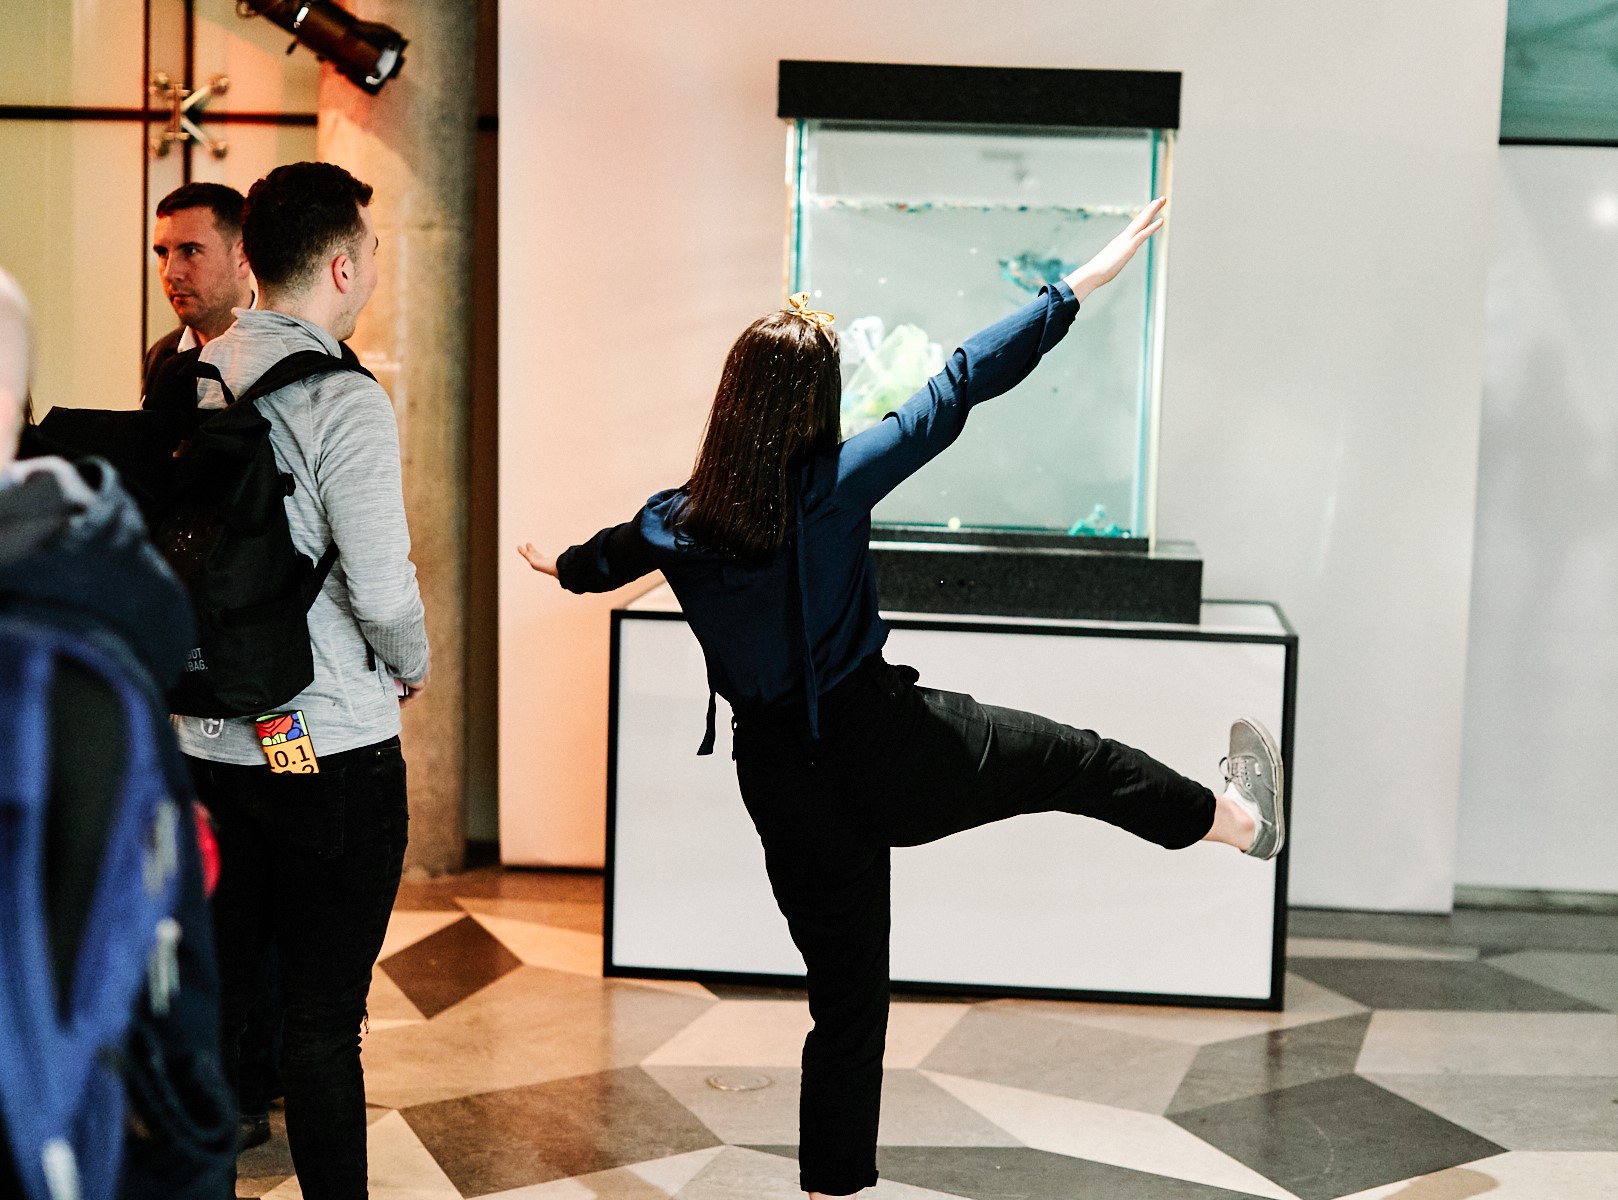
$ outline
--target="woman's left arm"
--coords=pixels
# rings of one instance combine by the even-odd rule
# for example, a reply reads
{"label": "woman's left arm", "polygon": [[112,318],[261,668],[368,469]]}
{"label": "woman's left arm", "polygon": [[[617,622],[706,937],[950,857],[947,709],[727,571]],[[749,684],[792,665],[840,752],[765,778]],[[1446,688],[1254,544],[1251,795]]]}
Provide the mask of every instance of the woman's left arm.
{"label": "woman's left arm", "polygon": [[585,542],[569,548],[553,559],[543,555],[531,542],[520,545],[517,550],[534,570],[557,579],[563,588],[574,593],[607,592],[626,585],[658,568],[655,552],[641,530],[643,513],[631,521],[602,530]]}

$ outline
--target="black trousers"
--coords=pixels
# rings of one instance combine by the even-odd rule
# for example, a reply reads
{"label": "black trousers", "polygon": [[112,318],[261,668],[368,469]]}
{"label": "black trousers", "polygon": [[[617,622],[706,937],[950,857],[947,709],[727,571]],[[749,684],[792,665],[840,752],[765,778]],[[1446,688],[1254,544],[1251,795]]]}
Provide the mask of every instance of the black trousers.
{"label": "black trousers", "polygon": [[234,1090],[240,1083],[240,1044],[272,944],[278,957],[285,1008],[281,1069],[289,1143],[299,1183],[307,1200],[363,1200],[367,1195],[366,1120],[359,1038],[374,964],[381,947],[400,879],[407,832],[406,773],[397,737],[374,746],[321,756],[318,775],[271,774],[267,766],[238,766],[188,758],[199,796],[214,819],[221,859],[220,880],[213,899],[215,936],[220,970],[222,1055],[227,1078]]}
{"label": "black trousers", "polygon": [[844,1196],[874,1184],[883,1051],[887,1024],[890,847],[917,845],[1018,814],[1059,811],[1100,819],[1172,850],[1201,840],[1212,827],[1216,799],[1208,789],[1125,745],[1035,715],[981,704],[969,696],[918,687],[916,671],[871,658],[821,700],[819,741],[808,740],[806,715],[798,708],[739,712],[735,719],[735,753],[742,797],[761,838],[773,892],[807,967],[812,1030],[805,1041],[800,1102],[800,1183],[804,1190]]}

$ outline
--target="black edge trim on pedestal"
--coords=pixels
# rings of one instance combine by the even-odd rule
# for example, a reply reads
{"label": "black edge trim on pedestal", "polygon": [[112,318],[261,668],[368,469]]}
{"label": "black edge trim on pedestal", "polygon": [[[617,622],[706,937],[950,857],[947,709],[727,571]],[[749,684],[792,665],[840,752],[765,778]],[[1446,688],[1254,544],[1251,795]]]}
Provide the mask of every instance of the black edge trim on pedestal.
{"label": "black edge trim on pedestal", "polygon": [[[1131,639],[1171,640],[1286,645],[1296,643],[1297,635],[1278,606],[1266,601],[1208,601],[1212,603],[1248,603],[1273,608],[1285,631],[1274,633],[1206,631],[1182,624],[1141,622],[1129,628],[1107,628],[1105,623],[1065,626],[1026,623],[1022,618],[988,616],[977,622],[896,615],[885,610],[881,617],[890,627],[941,632],[982,632]],[[685,621],[685,615],[677,610],[624,610],[614,610],[614,622],[620,617],[639,620]]]}
{"label": "black edge trim on pedestal", "polygon": [[957,66],[780,60],[778,78],[778,116],[784,118],[980,126],[1175,129],[1179,126],[1181,79],[1180,72]]}
{"label": "black edge trim on pedestal", "polygon": [[[1279,1006],[1270,999],[1259,997],[1234,997],[1064,989],[985,984],[963,984],[895,979],[891,981],[895,999],[902,999],[902,994],[1014,998],[1269,1011]],[[806,976],[622,966],[614,966],[606,973],[613,977],[708,982],[802,990]]]}
{"label": "black edge trim on pedestal", "polygon": [[[1284,1009],[1288,915],[1287,895],[1291,833],[1276,863],[1273,927],[1271,994],[1267,999],[1018,987],[1011,985],[979,985],[893,980],[894,990],[926,994],[1002,997],[1273,1011]],[[683,611],[613,609],[611,615],[603,960],[603,977],[707,981],[795,988],[805,983],[802,976],[641,967],[617,963],[613,957],[614,868],[616,836],[616,786],[621,628],[623,619],[685,621]],[[1286,631],[1282,634],[1211,634],[1183,628],[1112,630],[1090,627],[1069,628],[1021,625],[1013,618],[995,625],[886,618],[893,627],[974,632],[1000,632],[1276,644],[1285,647],[1281,751],[1286,770],[1284,805],[1289,832],[1292,823],[1293,747],[1295,724],[1298,636],[1278,604],[1268,601],[1210,601],[1220,603],[1263,605],[1272,609]]]}
{"label": "black edge trim on pedestal", "polygon": [[1618,139],[1579,139],[1548,137],[1510,137],[1502,136],[1497,143],[1501,146],[1529,146],[1552,147],[1594,148],[1618,148]]}
{"label": "black edge trim on pedestal", "polygon": [[605,824],[605,856],[603,876],[603,974],[608,977],[617,974],[613,959],[613,926],[616,837],[617,764],[618,756],[618,723],[620,680],[621,623],[625,616],[632,615],[618,607],[610,612],[609,695],[607,750],[607,786]]}
{"label": "black edge trim on pedestal", "polygon": [[[1274,936],[1272,952],[1272,1007],[1278,1011],[1284,1009],[1289,910],[1287,903],[1292,845],[1292,801],[1294,774],[1294,743],[1299,642],[1295,634],[1287,641],[1285,655],[1282,723],[1280,746],[1285,772],[1285,783],[1282,803],[1286,821],[1287,841],[1276,861]],[[1274,609],[1285,625],[1286,620],[1279,607]]]}

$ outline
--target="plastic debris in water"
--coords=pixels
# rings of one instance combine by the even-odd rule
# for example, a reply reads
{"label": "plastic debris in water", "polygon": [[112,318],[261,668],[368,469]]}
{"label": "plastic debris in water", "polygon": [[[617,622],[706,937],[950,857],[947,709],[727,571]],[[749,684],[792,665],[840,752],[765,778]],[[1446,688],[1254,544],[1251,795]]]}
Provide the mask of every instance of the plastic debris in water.
{"label": "plastic debris in water", "polygon": [[886,332],[884,322],[880,316],[868,315],[854,319],[839,335],[842,366],[847,369],[856,367],[872,354],[883,340]]}
{"label": "plastic debris in water", "polygon": [[[864,354],[853,374],[844,385],[841,408],[841,433],[846,439],[875,424],[918,391],[932,375],[943,369],[943,349],[938,343],[929,341],[925,332],[916,325],[902,324],[881,337],[879,320],[874,327],[880,340]],[[868,318],[859,318],[853,325],[862,325]]]}
{"label": "plastic debris in water", "polygon": [[1015,257],[998,260],[1003,277],[1009,282],[1030,293],[1037,294],[1041,288],[1073,272],[1078,265],[1056,258],[1042,258],[1029,251]]}
{"label": "plastic debris in water", "polygon": [[1130,531],[1109,520],[1105,506],[1096,503],[1088,517],[1073,524],[1068,530],[1069,536],[1118,537],[1128,537],[1133,536]]}

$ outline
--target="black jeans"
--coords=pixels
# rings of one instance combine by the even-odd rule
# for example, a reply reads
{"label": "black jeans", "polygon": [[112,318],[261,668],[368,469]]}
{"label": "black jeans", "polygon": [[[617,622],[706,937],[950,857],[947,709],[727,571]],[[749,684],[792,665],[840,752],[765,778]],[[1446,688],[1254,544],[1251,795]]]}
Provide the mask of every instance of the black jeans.
{"label": "black jeans", "polygon": [[322,756],[317,775],[272,774],[266,766],[240,766],[188,759],[200,797],[215,819],[222,870],[214,901],[214,925],[220,969],[223,1060],[233,1090],[239,1083],[239,1047],[269,945],[278,953],[285,1004],[284,1040],[281,1061],[288,1135],[297,1178],[307,1200],[362,1200],[367,1194],[366,1120],[359,1038],[371,978],[400,880],[407,830],[406,773],[397,737],[374,746]]}
{"label": "black jeans", "polygon": [[981,705],[969,696],[918,687],[916,671],[871,658],[820,701],[821,738],[811,744],[801,707],[737,713],[735,742],[738,777],[744,801],[761,838],[773,892],[806,963],[812,1030],[805,1042],[800,1103],[800,1183],[804,1190],[843,1196],[873,1184],[889,985],[888,966],[890,847],[917,845],[1018,814],[1063,811],[1099,819],[1173,850],[1190,846],[1209,833],[1216,799],[1206,788],[1125,745],[1028,713]]}

